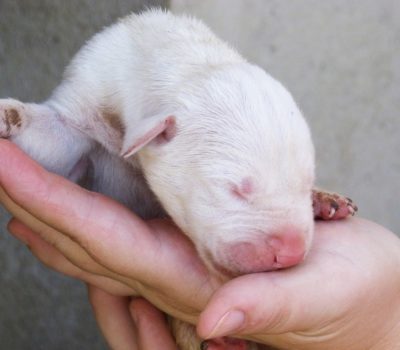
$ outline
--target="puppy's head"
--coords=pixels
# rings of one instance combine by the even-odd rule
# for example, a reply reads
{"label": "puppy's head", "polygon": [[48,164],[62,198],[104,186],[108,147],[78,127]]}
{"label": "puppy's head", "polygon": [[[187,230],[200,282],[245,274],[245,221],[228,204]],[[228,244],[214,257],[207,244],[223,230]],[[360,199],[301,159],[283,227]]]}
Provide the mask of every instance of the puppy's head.
{"label": "puppy's head", "polygon": [[179,96],[181,108],[173,115],[164,117],[159,140],[142,149],[139,155],[147,180],[166,210],[178,225],[193,241],[202,257],[209,267],[225,275],[234,275],[271,270],[292,266],[302,261],[310,246],[313,233],[313,221],[311,199],[311,190],[314,179],[314,151],[308,127],[291,96],[282,85],[257,67],[245,63],[218,69],[189,85]]}

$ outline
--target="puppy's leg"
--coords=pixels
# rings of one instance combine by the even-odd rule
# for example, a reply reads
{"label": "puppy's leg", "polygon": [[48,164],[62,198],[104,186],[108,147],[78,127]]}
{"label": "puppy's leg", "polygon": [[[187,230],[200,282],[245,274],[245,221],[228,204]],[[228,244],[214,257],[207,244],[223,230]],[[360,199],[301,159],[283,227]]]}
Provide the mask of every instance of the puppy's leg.
{"label": "puppy's leg", "polygon": [[74,180],[79,179],[79,174],[84,172],[85,163],[80,160],[88,153],[92,145],[92,141],[84,134],[75,128],[71,127],[65,119],[55,110],[44,104],[23,103],[13,99],[0,99],[0,137],[9,139],[16,144],[31,157],[42,165],[48,170]]}
{"label": "puppy's leg", "polygon": [[202,350],[202,343],[201,339],[197,336],[196,332],[195,327],[187,323],[174,318],[169,317],[169,322],[171,330],[176,342],[179,349],[184,350]]}
{"label": "puppy's leg", "polygon": [[358,209],[351,199],[340,195],[335,193],[331,193],[317,189],[312,190],[312,200],[313,204],[314,216],[316,219],[329,220],[335,220],[342,219],[355,214]]}
{"label": "puppy's leg", "polygon": [[142,218],[147,220],[148,219],[163,217],[166,215],[160,205],[154,194],[150,189],[144,177],[139,165],[134,162],[129,162],[117,155],[112,154],[100,145],[97,145],[89,155],[90,163],[91,163],[89,180],[90,184],[86,187],[93,191],[102,193],[116,200],[129,208]]}

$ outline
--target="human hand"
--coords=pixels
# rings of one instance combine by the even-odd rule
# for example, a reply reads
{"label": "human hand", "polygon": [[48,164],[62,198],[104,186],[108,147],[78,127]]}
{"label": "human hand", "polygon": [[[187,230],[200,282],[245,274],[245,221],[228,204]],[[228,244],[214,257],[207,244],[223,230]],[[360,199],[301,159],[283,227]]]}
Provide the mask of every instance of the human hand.
{"label": "human hand", "polygon": [[[400,298],[400,240],[380,226],[364,220],[356,219],[331,223],[317,222],[314,244],[305,263],[288,270],[242,276],[225,284],[210,298],[219,284],[209,276],[196,256],[193,247],[171,223],[156,220],[148,224],[144,223],[123,207],[104,197],[81,189],[65,180],[44,171],[9,143],[2,141],[0,145],[0,157],[5,165],[0,171],[0,185],[6,192],[1,193],[1,200],[19,221],[13,221],[9,227],[16,236],[29,244],[34,254],[49,266],[114,293],[122,295],[138,292],[164,311],[195,324],[200,312],[208,305],[198,321],[198,332],[204,337],[232,334],[288,349],[395,349],[399,342]],[[238,310],[244,313],[244,324],[224,329],[218,320],[230,310]],[[236,322],[241,320],[240,313],[231,312]]]}

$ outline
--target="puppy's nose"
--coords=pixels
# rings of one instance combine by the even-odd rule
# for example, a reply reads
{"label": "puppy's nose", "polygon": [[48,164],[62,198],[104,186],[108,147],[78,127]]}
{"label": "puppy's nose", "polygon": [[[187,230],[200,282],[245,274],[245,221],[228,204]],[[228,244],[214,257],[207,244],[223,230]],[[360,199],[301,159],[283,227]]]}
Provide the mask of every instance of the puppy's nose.
{"label": "puppy's nose", "polygon": [[285,268],[296,265],[304,259],[306,252],[305,233],[300,230],[291,228],[277,234],[268,234],[257,238],[254,242],[244,241],[225,245],[222,249],[221,259],[219,259],[219,264],[233,276],[251,273],[275,270]]}

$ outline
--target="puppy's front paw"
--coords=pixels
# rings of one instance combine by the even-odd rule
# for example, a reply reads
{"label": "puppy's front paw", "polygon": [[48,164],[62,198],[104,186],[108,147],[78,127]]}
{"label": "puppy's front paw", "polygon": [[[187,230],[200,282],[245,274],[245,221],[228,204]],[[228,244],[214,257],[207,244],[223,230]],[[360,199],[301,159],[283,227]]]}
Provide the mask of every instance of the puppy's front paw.
{"label": "puppy's front paw", "polygon": [[26,120],[25,111],[24,112],[25,107],[24,104],[16,100],[10,99],[0,99],[0,138],[8,138],[17,134],[21,131],[24,125]]}
{"label": "puppy's front paw", "polygon": [[345,218],[349,216],[353,216],[357,212],[358,208],[357,207],[350,198],[345,197],[335,193],[331,193],[319,190],[312,190],[312,196],[314,215],[315,219],[330,220],[336,220]]}

